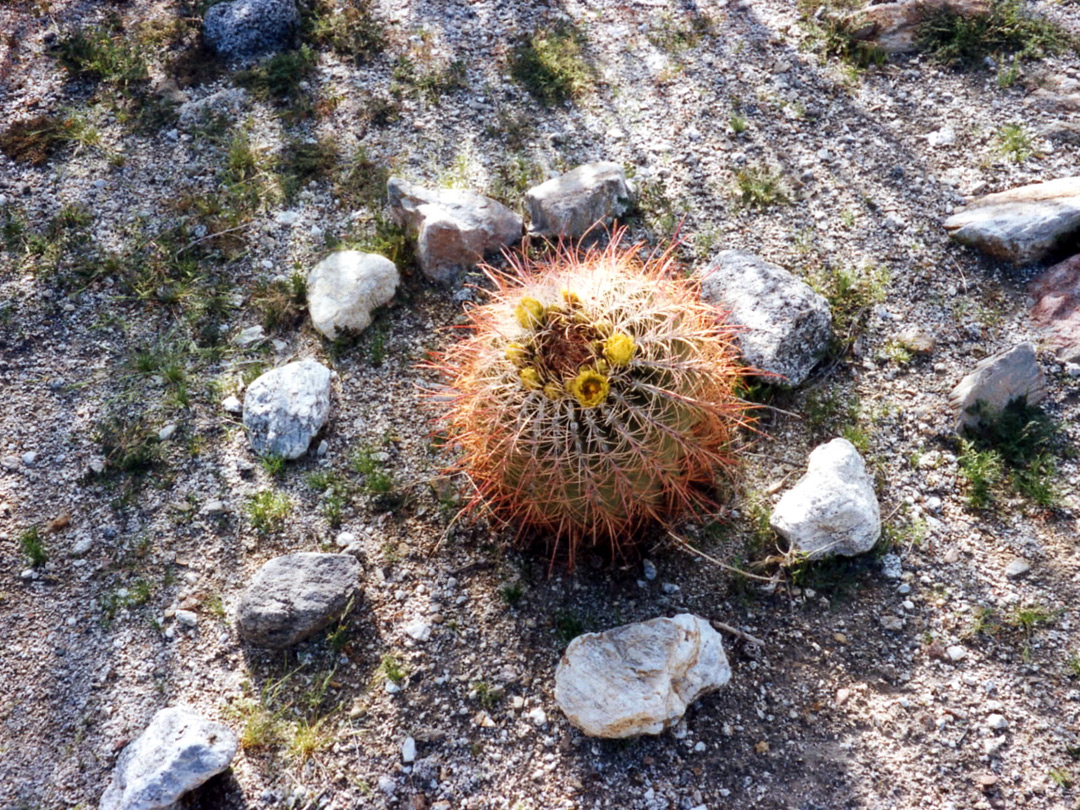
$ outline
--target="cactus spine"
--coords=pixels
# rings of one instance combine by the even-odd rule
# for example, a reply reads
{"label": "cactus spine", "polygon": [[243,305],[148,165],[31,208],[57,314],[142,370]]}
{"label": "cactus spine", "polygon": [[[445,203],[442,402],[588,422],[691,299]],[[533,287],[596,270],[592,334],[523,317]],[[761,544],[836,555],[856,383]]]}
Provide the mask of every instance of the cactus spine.
{"label": "cactus spine", "polygon": [[489,302],[468,311],[470,335],[449,349],[438,364],[451,389],[446,416],[451,440],[462,451],[457,465],[475,484],[474,506],[484,503],[521,531],[532,528],[547,532],[572,565],[580,545],[608,544],[615,553],[631,541],[634,527],[653,520],[665,521],[686,508],[706,506],[717,471],[730,466],[729,447],[733,430],[746,419],[733,389],[740,375],[732,329],[715,308],[700,301],[696,284],[676,274],[672,250],[640,262],[638,246],[622,247],[617,232],[607,247],[578,252],[562,248],[549,259],[512,258],[508,272],[485,268],[495,287]]}

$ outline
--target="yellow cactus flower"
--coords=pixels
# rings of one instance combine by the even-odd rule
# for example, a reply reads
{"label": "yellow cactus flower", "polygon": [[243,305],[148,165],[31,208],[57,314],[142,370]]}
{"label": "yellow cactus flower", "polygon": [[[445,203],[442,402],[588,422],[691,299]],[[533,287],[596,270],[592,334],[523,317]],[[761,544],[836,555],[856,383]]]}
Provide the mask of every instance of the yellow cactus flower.
{"label": "yellow cactus flower", "polygon": [[617,332],[604,341],[604,357],[615,367],[624,367],[628,365],[636,350],[636,346],[632,337],[624,333]]}
{"label": "yellow cactus flower", "polygon": [[542,383],[539,372],[534,368],[528,367],[521,370],[519,376],[524,387],[528,390],[535,390],[541,388]]}
{"label": "yellow cactus flower", "polygon": [[572,309],[581,306],[582,302],[580,297],[577,293],[570,290],[562,290],[561,293],[562,298],[567,307]]}
{"label": "yellow cactus flower", "polygon": [[516,342],[512,342],[506,345],[505,353],[506,359],[516,366],[521,366],[528,360],[528,350],[523,344]]}
{"label": "yellow cactus flower", "polygon": [[521,327],[527,329],[532,329],[542,324],[544,315],[544,307],[537,299],[528,296],[523,297],[515,309],[515,318]]}
{"label": "yellow cactus flower", "polygon": [[608,363],[602,359],[596,361],[594,365],[595,370],[601,374],[606,375],[610,372],[610,368]]}
{"label": "yellow cactus flower", "polygon": [[582,407],[587,408],[595,407],[601,404],[606,400],[610,388],[608,380],[604,375],[592,369],[587,369],[582,371],[573,379],[567,383],[567,389],[575,398]]}
{"label": "yellow cactus flower", "polygon": [[564,392],[562,386],[557,383],[549,382],[543,387],[543,393],[549,400],[556,401],[562,398]]}
{"label": "yellow cactus flower", "polygon": [[603,320],[595,322],[594,326],[595,330],[601,335],[608,336],[612,333],[614,328],[610,321]]}

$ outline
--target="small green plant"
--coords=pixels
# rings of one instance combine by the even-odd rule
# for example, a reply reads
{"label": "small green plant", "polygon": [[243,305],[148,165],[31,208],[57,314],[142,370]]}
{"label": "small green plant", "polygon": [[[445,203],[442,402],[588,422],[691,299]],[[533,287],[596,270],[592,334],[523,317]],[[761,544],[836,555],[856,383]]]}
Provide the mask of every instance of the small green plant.
{"label": "small green plant", "polygon": [[153,590],[151,584],[143,579],[137,579],[128,588],[122,588],[106,593],[99,602],[102,613],[103,623],[107,626],[113,621],[116,615],[121,609],[139,607],[147,604],[151,599]]}
{"label": "small green plant", "polygon": [[122,89],[126,89],[149,80],[149,70],[139,43],[125,37],[119,16],[113,16],[105,24],[84,30],[77,30],[60,41],[59,50],[61,64],[74,76],[109,82]]}
{"label": "small green plant", "polygon": [[751,166],[735,171],[735,197],[739,204],[748,208],[765,209],[775,205],[787,205],[791,202],[779,173],[766,166]]}
{"label": "small green plant", "polygon": [[972,613],[972,618],[964,636],[969,638],[975,636],[994,636],[1000,632],[1000,623],[993,609],[986,606],[977,606]]}
{"label": "small green plant", "polygon": [[298,49],[279,53],[258,65],[236,74],[237,83],[248,89],[261,100],[287,101],[298,94],[302,82],[306,81],[314,72],[317,57],[311,47],[305,44]]}
{"label": "small green plant", "polygon": [[991,503],[993,490],[1001,483],[1004,474],[1001,456],[995,450],[979,450],[973,442],[961,439],[958,461],[960,474],[967,482],[967,504],[973,509],[985,509]]}
{"label": "small green plant", "polygon": [[242,750],[251,751],[276,747],[284,741],[285,734],[281,718],[266,708],[252,701],[247,701],[240,711],[243,723],[240,730],[239,743]]}
{"label": "small green plant", "polygon": [[259,464],[268,475],[273,478],[278,478],[282,476],[286,468],[287,462],[284,457],[273,453],[268,454],[260,457]]}
{"label": "small green plant", "polygon": [[309,474],[306,479],[309,486],[322,494],[321,511],[332,528],[338,528],[342,522],[345,508],[349,502],[349,487],[346,481],[337,473],[320,471]]}
{"label": "small green plant", "polygon": [[30,562],[31,567],[36,568],[43,566],[47,561],[49,557],[42,533],[37,525],[21,531],[18,540],[20,549]]}
{"label": "small green plant", "polygon": [[251,298],[252,306],[260,313],[263,327],[268,331],[280,331],[295,326],[302,317],[307,305],[306,277],[301,273],[296,271],[286,280],[279,279],[257,283]]}
{"label": "small green plant", "polygon": [[327,718],[324,717],[312,722],[306,718],[302,718],[295,723],[292,736],[289,742],[288,753],[291,759],[298,765],[302,765],[331,744],[332,738],[327,729],[324,728]]}
{"label": "small green plant", "polygon": [[70,120],[44,114],[9,125],[0,135],[0,151],[14,161],[36,166],[42,165],[63,145],[70,142],[72,138]]}
{"label": "small green plant", "polygon": [[1014,123],[1002,126],[995,137],[998,151],[1008,159],[1016,163],[1021,163],[1034,154],[1032,139],[1022,124]]}
{"label": "small green plant", "polygon": [[401,684],[405,679],[408,673],[402,664],[391,654],[388,653],[383,655],[380,663],[380,671],[385,678],[395,684]]}
{"label": "small green plant", "polygon": [[561,646],[565,646],[575,638],[585,632],[585,624],[575,611],[558,611],[555,615],[553,622],[557,638]]}
{"label": "small green plant", "polygon": [[873,65],[880,66],[886,61],[887,53],[873,42],[856,37],[858,24],[848,15],[860,6],[856,0],[797,0],[800,22],[810,35],[811,42],[815,43],[826,56],[839,59],[857,75],[860,71]]}
{"label": "small green plant", "polygon": [[1063,790],[1068,790],[1074,783],[1073,776],[1069,770],[1062,768],[1054,768],[1049,771],[1048,775],[1054,785]]}
{"label": "small green plant", "polygon": [[501,585],[498,589],[499,595],[506,604],[512,607],[518,604],[524,595],[524,586],[519,582],[512,582]]}
{"label": "small green plant", "polygon": [[473,692],[477,700],[483,708],[489,710],[493,708],[504,698],[504,694],[503,690],[492,686],[486,681],[480,681],[473,684]]}
{"label": "small green plant", "polygon": [[965,69],[981,67],[987,57],[1014,53],[1018,60],[1041,58],[1046,55],[1059,53],[1075,45],[1075,41],[1067,32],[1051,21],[1033,14],[1026,9],[1023,0],[991,0],[989,13],[966,15],[946,4],[928,15],[917,29],[917,42],[920,49],[943,63]]}
{"label": "small green plant", "polygon": [[1070,678],[1080,678],[1080,653],[1073,652],[1066,661],[1066,670]]}
{"label": "small green plant", "polygon": [[375,451],[367,447],[361,447],[354,452],[351,462],[352,469],[363,477],[363,488],[367,493],[375,495],[383,495],[392,491],[394,485],[392,475],[383,470],[383,463],[376,458]]}
{"label": "small green plant", "polygon": [[160,459],[160,445],[157,434],[148,424],[145,416],[139,416],[129,419],[119,416],[114,416],[99,424],[95,432],[95,438],[100,445],[105,461],[106,471],[136,475],[146,473],[156,465]]}
{"label": "small green plant", "polygon": [[314,46],[329,48],[342,57],[349,58],[358,63],[366,63],[386,50],[388,42],[384,24],[378,17],[375,11],[376,4],[370,0],[316,0],[304,17],[305,38]]}
{"label": "small green plant", "polygon": [[729,119],[729,126],[735,135],[740,135],[749,129],[749,120],[744,116],[736,112],[731,115]]}
{"label": "small green plant", "polygon": [[337,143],[327,135],[313,141],[298,139],[287,143],[278,161],[278,173],[286,200],[292,200],[301,189],[311,181],[331,176],[337,166],[339,156]]}
{"label": "small green plant", "polygon": [[812,287],[829,301],[833,319],[833,329],[837,344],[833,349],[841,354],[853,343],[864,326],[873,307],[886,299],[890,277],[888,270],[880,265],[865,265],[857,268],[847,266],[826,264],[811,271],[808,279]]}
{"label": "small green plant", "polygon": [[704,36],[715,34],[715,24],[712,18],[705,14],[695,13],[684,15],[673,13],[665,13],[660,16],[658,23],[647,31],[647,37],[650,43],[658,49],[673,55],[697,46]]}
{"label": "small green plant", "polygon": [[456,60],[441,66],[437,65],[429,66],[428,70],[419,70],[415,61],[407,56],[400,56],[392,73],[395,83],[391,88],[400,96],[403,87],[412,88],[417,94],[436,104],[444,95],[466,88],[466,65],[464,61]]}
{"label": "small green plant", "polygon": [[594,73],[584,57],[585,38],[582,34],[568,26],[537,30],[514,49],[510,61],[511,76],[543,104],[551,106],[579,98],[590,90],[595,80]]}
{"label": "small green plant", "polygon": [[291,512],[292,504],[289,498],[285,495],[272,490],[263,490],[250,497],[247,504],[247,513],[253,529],[260,534],[267,534],[279,531],[284,527],[285,520]]}

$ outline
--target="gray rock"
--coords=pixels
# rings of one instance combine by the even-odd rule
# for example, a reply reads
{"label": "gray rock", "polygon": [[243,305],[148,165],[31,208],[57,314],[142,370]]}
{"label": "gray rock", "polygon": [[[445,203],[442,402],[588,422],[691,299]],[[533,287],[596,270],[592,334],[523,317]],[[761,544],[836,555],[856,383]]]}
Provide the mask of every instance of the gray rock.
{"label": "gray rock", "polygon": [[528,190],[525,195],[530,221],[530,233],[542,236],[573,238],[581,237],[598,223],[606,223],[625,214],[632,204],[633,192],[620,165],[612,162],[599,162],[581,166]]}
{"label": "gray rock", "polygon": [[1080,232],[1080,175],[1039,183],[984,196],[975,200],[945,221],[944,226],[953,238],[998,259],[1010,261],[1017,265],[1039,261],[1068,238]]}
{"label": "gray rock", "polygon": [[117,761],[110,784],[101,798],[98,810],[155,810],[159,808],[169,808],[187,792],[198,787],[212,777],[228,768],[237,751],[237,739],[229,728],[205,719],[186,706],[180,705],[159,710],[140,736],[124,748]]}
{"label": "gray rock", "polygon": [[299,552],[272,559],[262,566],[252,579],[242,596],[237,611],[237,629],[242,638],[251,644],[276,649],[290,646],[310,637],[341,617],[359,593],[360,564],[352,555],[309,552]]}
{"label": "gray rock", "polygon": [[957,414],[956,431],[976,426],[980,420],[979,414],[975,411],[977,403],[982,402],[991,413],[999,412],[1015,399],[1025,397],[1029,405],[1036,405],[1046,396],[1046,382],[1032,343],[1022,343],[1006,351],[983,359],[950,393],[950,404]]}
{"label": "gray rock", "polygon": [[854,556],[870,551],[881,535],[880,509],[872,481],[858,452],[847,439],[838,438],[816,448],[809,456],[807,473],[778,501],[770,519],[770,526],[790,543],[792,547],[806,553],[810,559],[818,559],[833,555]]}
{"label": "gray rock", "polygon": [[690,704],[703,694],[720,688],[730,680],[731,674],[720,636],[704,618],[682,613],[672,618],[661,618],[577,637],[568,646],[557,668],[555,676],[555,699],[571,723],[591,737],[623,738],[646,734],[658,734],[679,721]]}
{"label": "gray rock", "polygon": [[718,253],[709,266],[700,272],[702,299],[730,311],[732,321],[746,328],[736,336],[743,358],[752,367],[770,375],[777,375],[793,387],[801,384],[826,352],[832,336],[830,308],[825,298],[811,289],[807,284],[784,269],[747,252],[727,250]]}
{"label": "gray rock", "polygon": [[523,232],[522,217],[497,201],[470,191],[450,189],[428,189],[395,177],[388,181],[388,202],[394,220],[407,228],[417,241],[417,258],[420,268],[428,278],[440,282],[450,281],[458,271],[475,265],[487,254],[496,253],[507,246],[520,242]]}
{"label": "gray rock", "polygon": [[292,43],[300,24],[300,16],[294,0],[232,0],[211,7],[205,12],[203,30],[204,41],[217,53],[228,58],[245,57],[282,50]]}
{"label": "gray rock", "polygon": [[1080,359],[1080,253],[1049,268],[1029,285],[1029,292],[1035,302],[1030,312],[1032,323],[1041,330],[1043,337],[1059,358],[1069,363]]}
{"label": "gray rock", "polygon": [[331,371],[314,360],[307,359],[283,366],[264,373],[249,386],[244,398],[243,421],[249,433],[249,441],[254,451],[260,455],[276,455],[289,459],[296,459],[307,451],[312,439],[326,422],[330,407]]}
{"label": "gray rock", "polygon": [[307,281],[308,308],[314,327],[328,339],[335,339],[345,330],[360,332],[371,324],[374,309],[389,303],[393,298],[400,280],[398,270],[392,261],[380,255],[351,250],[332,253],[319,262],[309,273]]}
{"label": "gray rock", "polygon": [[178,108],[178,123],[182,129],[192,129],[204,124],[211,123],[215,118],[234,119],[249,106],[248,92],[240,88],[226,88],[201,99],[185,102]]}
{"label": "gray rock", "polygon": [[1005,575],[1009,578],[1018,578],[1028,573],[1031,568],[1031,564],[1026,560],[1022,558],[1015,558],[1005,567]]}

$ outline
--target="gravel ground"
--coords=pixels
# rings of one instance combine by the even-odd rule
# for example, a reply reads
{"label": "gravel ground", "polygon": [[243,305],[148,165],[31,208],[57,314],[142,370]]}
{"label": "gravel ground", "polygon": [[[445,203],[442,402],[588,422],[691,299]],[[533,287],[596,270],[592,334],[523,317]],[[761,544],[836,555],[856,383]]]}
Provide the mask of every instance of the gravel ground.
{"label": "gravel ground", "polygon": [[[22,237],[7,227],[0,259],[0,628],[0,808],[96,807],[119,751],[161,706],[184,701],[245,735],[234,767],[188,800],[187,807],[587,808],[1076,808],[1079,751],[1077,460],[1060,454],[1053,509],[1003,491],[985,511],[970,508],[949,429],[948,392],[978,359],[1033,335],[1024,286],[1039,268],[1007,269],[949,243],[939,224],[968,195],[1077,173],[1080,147],[1043,136],[1069,115],[1029,103],[1033,89],[1080,77],[1076,53],[1024,64],[1018,82],[1000,88],[997,71],[956,72],[914,55],[859,74],[823,56],[789,1],[692,4],[713,26],[691,36],[689,4],[662,1],[397,3],[379,8],[391,40],[384,52],[359,65],[323,47],[296,104],[249,98],[238,116],[198,126],[130,119],[129,96],[108,82],[68,76],[55,49],[69,31],[121,14],[128,30],[194,13],[171,4],[3,3],[0,17],[0,122],[51,114],[88,122],[99,135],[64,144],[40,167],[0,157],[0,216],[26,223]],[[424,183],[453,183],[520,201],[516,187],[600,158],[631,166],[644,198],[634,234],[664,240],[680,221],[688,267],[722,248],[746,249],[815,280],[833,268],[861,268],[884,292],[853,319],[851,349],[823,366],[797,393],[778,393],[761,415],[725,521],[679,527],[710,555],[736,565],[766,554],[754,518],[800,473],[811,448],[848,427],[863,436],[898,559],[877,556],[775,579],[764,587],[651,537],[641,547],[659,574],[648,580],[641,561],[588,558],[571,574],[536,553],[507,550],[505,535],[483,523],[455,522],[455,493],[438,474],[449,459],[432,434],[436,412],[418,393],[436,380],[416,365],[446,342],[472,287],[436,288],[409,272],[396,302],[356,342],[329,345],[301,318],[270,329],[270,340],[240,349],[231,337],[259,322],[258,285],[307,269],[327,251],[327,239],[369,235],[378,212],[320,174],[285,200],[268,192],[223,240],[166,244],[155,235],[185,222],[191,242],[212,235],[215,221],[197,206],[220,192],[238,131],[260,162],[285,153],[295,140],[327,138],[374,183],[383,168]],[[737,626],[765,641],[764,649],[729,637],[732,683],[693,706],[680,726],[658,737],[618,743],[587,739],[568,725],[552,699],[553,673],[564,645],[577,633],[687,611]],[[362,602],[335,634],[274,654],[242,646],[230,619],[245,582],[265,560],[287,551],[333,549],[341,531],[356,536],[364,570]],[[219,404],[260,369],[313,355],[337,371],[326,455],[291,463],[276,477],[250,454],[240,423]],[[573,102],[546,108],[509,77],[508,57],[518,36],[560,22],[581,32],[593,85]],[[204,98],[233,84],[234,70],[204,65],[173,83],[188,42],[152,60],[150,106]],[[118,472],[107,441],[109,423],[177,430],[158,444],[161,459],[140,475]],[[1080,383],[1047,354],[1048,413],[1061,421],[1061,448],[1075,444]],[[778,172],[791,205],[740,207],[733,191],[737,170],[767,165]],[[391,76],[405,54],[421,76],[464,62],[462,86],[429,92]],[[247,505],[259,491],[280,492],[290,505],[279,530],[256,531]],[[1000,128],[1016,122],[1031,136],[1031,156],[1017,163],[998,149]],[[934,337],[930,357],[899,358],[895,340],[913,327]],[[1038,10],[1080,35],[1080,6],[1043,1]],[[146,269],[188,255],[199,258],[183,285]],[[357,450],[393,480],[387,493],[353,467]],[[49,560],[30,569],[22,545],[37,526]],[[396,121],[374,114],[401,84]],[[430,640],[418,643],[404,629],[422,620],[434,628]],[[402,763],[405,738],[417,741],[418,761]],[[926,135],[952,128],[954,143],[934,145]],[[1032,567],[1016,577],[1005,571],[1018,556]],[[195,611],[195,626],[177,620],[178,609]]]}

